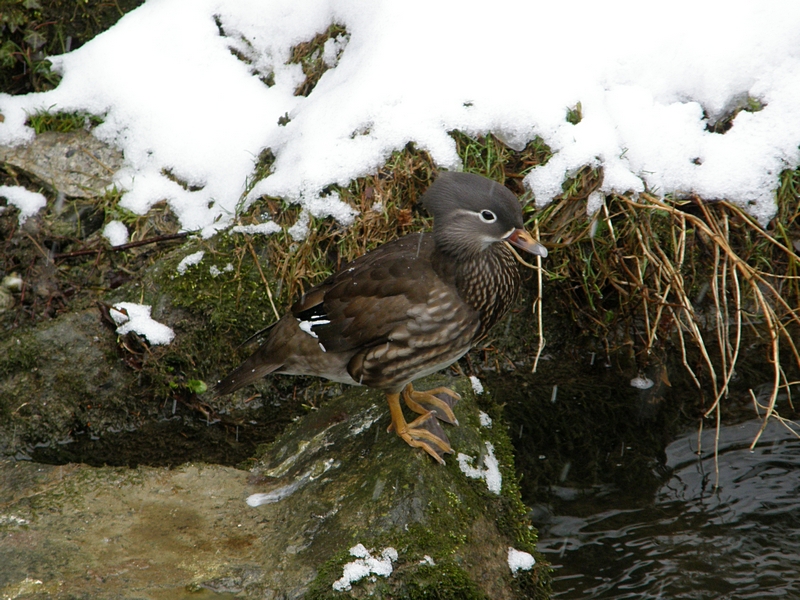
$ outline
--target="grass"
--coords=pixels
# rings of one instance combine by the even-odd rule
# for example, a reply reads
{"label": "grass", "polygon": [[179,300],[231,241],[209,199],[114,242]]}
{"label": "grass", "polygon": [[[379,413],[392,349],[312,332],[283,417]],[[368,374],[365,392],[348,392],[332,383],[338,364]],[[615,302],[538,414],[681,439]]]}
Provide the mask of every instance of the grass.
{"label": "grass", "polygon": [[104,121],[101,117],[84,112],[77,112],[73,113],[61,112],[52,113],[48,112],[38,112],[29,116],[27,120],[27,124],[32,127],[37,135],[49,131],[64,133],[77,130],[88,130],[92,129]]}
{"label": "grass", "polygon": [[295,96],[309,96],[322,76],[330,67],[323,59],[323,50],[325,43],[329,40],[337,40],[340,44],[336,57],[337,62],[341,55],[348,40],[349,36],[344,26],[334,23],[329,26],[327,30],[317,35],[309,41],[300,43],[292,48],[291,53],[290,63],[300,64],[306,78],[295,90]]}
{"label": "grass", "polygon": [[538,221],[559,262],[547,264],[552,279],[569,285],[568,301],[574,318],[614,345],[633,343],[638,364],[644,369],[656,353],[672,344],[680,350],[683,364],[705,401],[704,416],[721,423],[721,403],[728,397],[741,355],[745,328],[749,328],[765,345],[772,370],[772,389],[768,397],[758,401],[753,393],[753,404],[763,424],[754,444],[772,416],[797,433],[797,428],[780,415],[775,404],[780,393],[787,394],[792,412],[791,391],[799,385],[789,373],[800,369],[800,356],[795,339],[800,328],[800,285],[798,256],[789,242],[797,238],[800,227],[797,171],[783,173],[778,197],[779,213],[770,228],[765,230],[738,206],[725,202],[706,203],[702,199],[672,200],[642,193],[637,199],[622,195],[610,195],[594,218],[583,217],[585,192],[595,186],[596,177],[586,169],[582,184],[565,183],[565,196],[546,208]]}
{"label": "grass", "polygon": [[[435,169],[429,155],[410,146],[393,154],[381,170],[372,175],[355,180],[349,187],[331,186],[329,192],[336,192],[342,200],[358,211],[355,221],[350,227],[345,228],[331,218],[317,218],[309,216],[308,233],[305,239],[296,242],[286,230],[296,223],[301,214],[299,207],[290,205],[280,199],[265,197],[258,200],[239,216],[240,224],[256,224],[268,216],[284,227],[283,231],[266,238],[266,262],[274,273],[275,285],[271,291],[277,304],[283,308],[291,303],[311,285],[315,285],[346,263],[381,244],[409,233],[426,229],[431,224],[421,213],[415,202],[434,179]],[[260,172],[267,175],[271,164],[267,153]]]}

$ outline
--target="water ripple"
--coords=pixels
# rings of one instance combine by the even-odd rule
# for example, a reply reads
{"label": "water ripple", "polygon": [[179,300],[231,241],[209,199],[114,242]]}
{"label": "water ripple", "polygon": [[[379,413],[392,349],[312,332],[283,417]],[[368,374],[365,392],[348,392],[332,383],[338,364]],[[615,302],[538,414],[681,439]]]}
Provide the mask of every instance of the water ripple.
{"label": "water ripple", "polygon": [[554,597],[562,598],[647,599],[674,598],[800,598],[800,579],[797,574],[800,563],[800,440],[778,424],[770,423],[754,452],[748,449],[761,423],[755,421],[721,428],[717,477],[714,456],[714,430],[702,433],[699,451],[696,431],[676,440],[666,449],[667,463],[673,475],[652,497],[623,505],[608,488],[596,492],[596,511],[586,516],[586,496],[574,501],[575,512],[582,516],[557,515],[541,526],[540,549],[554,565]]}

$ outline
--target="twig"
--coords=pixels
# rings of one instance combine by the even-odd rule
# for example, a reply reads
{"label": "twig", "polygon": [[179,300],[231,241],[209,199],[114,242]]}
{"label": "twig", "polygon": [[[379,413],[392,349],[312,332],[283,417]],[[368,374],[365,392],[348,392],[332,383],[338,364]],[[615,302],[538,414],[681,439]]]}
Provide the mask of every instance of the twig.
{"label": "twig", "polygon": [[269,285],[261,267],[257,256],[250,240],[247,238],[247,246],[251,254],[265,286],[270,303],[276,318],[276,319],[280,320],[280,315],[277,310],[273,298]]}
{"label": "twig", "polygon": [[54,255],[53,259],[63,259],[94,254],[99,254],[105,251],[116,252],[125,250],[145,245],[184,238],[191,234],[188,232],[180,232],[182,233],[169,234],[132,242],[116,246],[89,249]]}
{"label": "twig", "polygon": [[[534,308],[537,312],[538,330],[538,337],[539,341],[537,350],[532,367],[532,373],[536,373],[539,360],[546,343],[543,333],[543,317],[542,313],[543,305],[543,284],[542,277],[543,269],[541,256],[537,256],[537,273],[538,295],[534,303]],[[535,233],[537,240],[539,237],[538,220],[535,223]]]}

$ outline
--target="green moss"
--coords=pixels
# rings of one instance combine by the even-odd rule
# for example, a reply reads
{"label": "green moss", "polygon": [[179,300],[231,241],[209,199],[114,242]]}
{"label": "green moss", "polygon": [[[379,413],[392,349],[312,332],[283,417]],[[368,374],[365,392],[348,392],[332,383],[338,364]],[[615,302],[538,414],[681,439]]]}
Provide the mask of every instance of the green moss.
{"label": "green moss", "polygon": [[[209,241],[198,240],[188,243],[160,261],[152,270],[149,284],[128,286],[108,294],[108,303],[135,298],[154,307],[172,305],[170,311],[185,315],[172,327],[178,335],[170,345],[153,347],[141,356],[141,373],[154,396],[161,400],[178,397],[185,400],[195,397],[204,383],[208,386],[226,370],[231,368],[243,357],[244,351],[238,348],[239,343],[275,320],[261,276],[263,271],[271,287],[275,284],[264,247],[256,251],[261,267],[259,271],[250,252],[257,246],[245,236],[222,234]],[[188,267],[182,275],[177,272],[178,263],[188,255],[203,249],[205,256],[199,264]]]}
{"label": "green moss", "polygon": [[[268,284],[275,285],[268,258],[263,248],[256,251],[261,267],[260,272],[249,250],[247,237],[236,234],[216,236],[213,245],[200,241],[182,250],[164,261],[157,275],[157,285],[165,290],[175,306],[185,309],[202,318],[212,329],[249,335],[273,321],[275,316],[270,306],[261,273],[265,274]],[[207,252],[200,264],[189,267],[184,274],[178,274],[177,265],[182,259],[199,250]]]}
{"label": "green moss", "polygon": [[0,357],[0,377],[7,377],[16,373],[30,370],[38,366],[38,359],[39,353],[35,343],[30,340],[28,335],[9,340],[4,349],[4,355]]}
{"label": "green moss", "polygon": [[[374,485],[363,485],[357,493],[360,497],[349,499],[357,506],[370,507],[364,516],[364,524],[346,528],[352,536],[348,544],[362,543],[369,549],[396,548],[399,557],[390,578],[365,579],[353,585],[362,593],[382,598],[487,598],[487,592],[477,582],[487,574],[470,573],[470,564],[491,564],[488,555],[503,553],[508,545],[533,553],[539,562],[533,571],[513,577],[505,566],[503,557],[489,576],[497,585],[506,585],[518,590],[520,598],[546,598],[549,592],[549,574],[547,564],[535,550],[536,534],[526,517],[527,509],[521,501],[513,460],[512,448],[500,415],[502,411],[488,399],[481,400],[496,418],[493,428],[478,428],[478,412],[474,404],[467,410],[472,395],[467,381],[461,380],[455,389],[462,395],[464,404],[459,415],[463,426],[448,431],[454,446],[475,454],[487,440],[493,445],[503,478],[502,492],[499,496],[489,491],[483,481],[468,479],[461,474],[456,461],[450,458],[446,467],[426,470],[424,489],[396,489],[392,500],[373,497]],[[340,547],[347,542],[336,540],[337,553],[323,565],[306,598],[333,598],[332,584],[341,577],[343,565],[355,559]],[[368,517],[370,513],[381,515],[392,510],[392,504],[380,506],[381,502],[400,502],[398,495],[410,494],[424,504],[422,520],[405,519],[403,525],[386,528],[381,517]],[[401,464],[392,462],[379,465],[381,481],[416,481],[413,463]],[[432,380],[420,384],[420,389],[431,386]],[[369,478],[369,473],[361,473],[360,478]],[[482,439],[475,439],[478,429]]]}
{"label": "green moss", "polygon": [[415,569],[414,578],[407,578],[405,588],[397,598],[407,600],[489,600],[486,595],[465,571],[455,564],[443,562],[433,566],[421,565]]}

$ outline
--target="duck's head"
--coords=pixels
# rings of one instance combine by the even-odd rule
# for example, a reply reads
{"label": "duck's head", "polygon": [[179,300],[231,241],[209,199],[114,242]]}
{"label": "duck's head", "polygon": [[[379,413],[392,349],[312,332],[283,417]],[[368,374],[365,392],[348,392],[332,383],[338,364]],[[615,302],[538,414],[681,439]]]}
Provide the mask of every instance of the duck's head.
{"label": "duck's head", "polygon": [[544,257],[548,254],[546,248],[536,241],[524,228],[522,212],[519,201],[511,191],[494,181],[482,176],[468,173],[443,172],[435,181],[422,197],[422,202],[434,219],[434,238],[438,247],[446,253],[459,258],[465,258],[477,256],[495,243],[507,242],[527,252]]}

